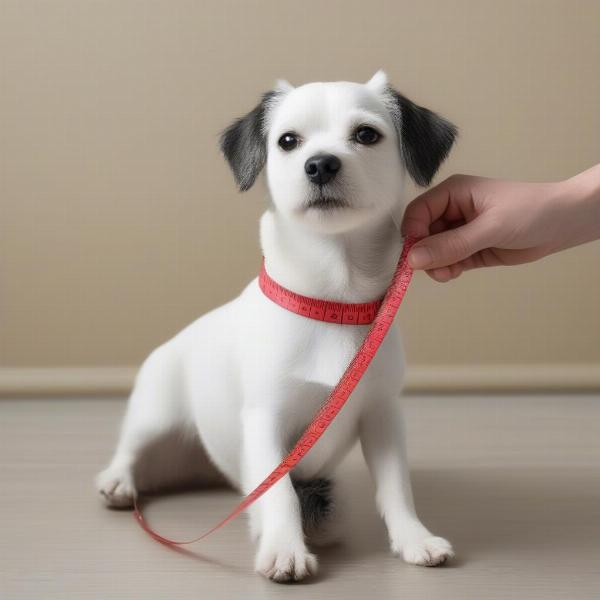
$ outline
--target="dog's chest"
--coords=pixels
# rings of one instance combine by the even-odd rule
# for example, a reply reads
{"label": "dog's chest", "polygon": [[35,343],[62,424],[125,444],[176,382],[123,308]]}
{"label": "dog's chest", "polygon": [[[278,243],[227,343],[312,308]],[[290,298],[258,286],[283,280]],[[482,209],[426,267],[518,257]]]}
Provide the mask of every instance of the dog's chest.
{"label": "dog's chest", "polygon": [[[244,296],[243,310],[236,322],[241,325],[236,331],[240,345],[236,354],[240,360],[243,406],[248,409],[259,408],[275,416],[276,426],[282,434],[287,450],[292,447],[340,379],[367,335],[370,326],[340,325],[320,322],[294,314],[275,304],[261,293],[254,282]],[[361,417],[367,404],[399,393],[402,379],[402,351],[398,331],[392,328],[367,371],[336,418],[311,451],[295,470],[296,476],[309,478],[327,472],[338,463],[358,437]]]}
{"label": "dog's chest", "polygon": [[352,359],[366,335],[367,327],[341,326],[317,323],[309,326],[299,337],[303,337],[302,343],[290,339],[291,344],[297,348],[289,372],[290,378],[308,383],[332,387],[338,382],[345,369]]}
{"label": "dog's chest", "polygon": [[[319,328],[312,334],[312,344],[307,340],[302,344],[297,344],[294,358],[289,363],[290,367],[284,375],[287,392],[282,399],[281,410],[287,430],[287,441],[290,448],[297,440],[341,377],[363,341],[368,327],[343,326]],[[381,380],[385,379],[385,387],[394,387],[399,391],[398,377],[390,373],[386,376],[381,370],[388,360],[382,355],[373,366],[371,373],[362,380],[330,427],[295,471],[297,476],[308,478],[324,473],[336,465],[357,439],[360,419],[366,403],[372,398],[376,401],[381,388]],[[388,347],[388,353],[394,350]]]}

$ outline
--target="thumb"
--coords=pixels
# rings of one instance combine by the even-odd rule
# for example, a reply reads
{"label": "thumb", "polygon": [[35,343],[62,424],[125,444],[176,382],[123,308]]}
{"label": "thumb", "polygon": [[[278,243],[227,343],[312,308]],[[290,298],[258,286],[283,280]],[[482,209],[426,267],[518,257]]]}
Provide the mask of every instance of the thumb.
{"label": "thumb", "polygon": [[457,228],[448,230],[428,237],[415,244],[409,254],[408,259],[410,266],[416,269],[430,269],[448,266],[459,262],[469,257],[479,251],[492,245],[492,233],[484,219],[479,218]]}

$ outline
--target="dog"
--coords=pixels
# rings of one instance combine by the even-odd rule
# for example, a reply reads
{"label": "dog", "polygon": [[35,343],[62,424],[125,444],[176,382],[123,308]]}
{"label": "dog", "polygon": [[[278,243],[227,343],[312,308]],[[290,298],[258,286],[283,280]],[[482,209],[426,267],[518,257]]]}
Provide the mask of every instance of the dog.
{"label": "dog", "polygon": [[[345,303],[366,303],[383,297],[400,256],[403,241],[395,223],[403,208],[404,183],[409,176],[420,186],[427,186],[452,147],[458,130],[449,121],[409,100],[390,85],[386,74],[380,70],[367,82],[316,82],[295,87],[282,79],[262,97],[257,106],[223,131],[219,145],[241,191],[248,190],[264,170],[271,203],[260,220],[260,239],[266,273],[281,286],[304,296]],[[349,325],[319,321],[291,312],[267,298],[254,278],[236,299],[207,313],[151,353],[137,375],[112,462],[97,476],[97,486],[109,507],[131,507],[137,492],[168,486],[190,476],[207,485],[221,479],[247,494],[283,459],[340,378],[368,331],[368,325]],[[336,497],[335,468],[358,439],[376,488],[376,503],[387,527],[392,552],[417,565],[437,566],[454,554],[450,542],[431,533],[419,520],[414,507],[404,445],[403,424],[399,400],[404,371],[403,352],[398,328],[392,328],[346,406],[303,461],[249,509],[250,535],[257,544],[255,569],[275,582],[300,580],[318,571],[312,547],[337,541],[342,533],[339,521],[341,500]],[[166,453],[195,440],[196,449],[182,452],[193,465],[190,472]]]}

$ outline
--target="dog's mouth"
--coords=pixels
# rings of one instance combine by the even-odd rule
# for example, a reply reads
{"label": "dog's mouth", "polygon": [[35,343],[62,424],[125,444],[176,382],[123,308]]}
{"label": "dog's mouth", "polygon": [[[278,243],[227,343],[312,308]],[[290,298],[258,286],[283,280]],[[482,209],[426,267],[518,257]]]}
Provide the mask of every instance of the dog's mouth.
{"label": "dog's mouth", "polygon": [[350,207],[349,203],[344,199],[331,196],[321,196],[311,199],[305,203],[306,210],[315,209],[325,211],[348,208]]}

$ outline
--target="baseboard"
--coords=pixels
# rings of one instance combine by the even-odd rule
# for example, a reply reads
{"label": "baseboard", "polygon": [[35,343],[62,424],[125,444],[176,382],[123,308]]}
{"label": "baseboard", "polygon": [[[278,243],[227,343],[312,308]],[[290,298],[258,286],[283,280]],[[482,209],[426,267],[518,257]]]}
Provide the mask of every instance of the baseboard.
{"label": "baseboard", "polygon": [[54,368],[0,368],[0,397],[86,396],[119,396],[128,394],[131,389],[137,369],[133,367],[56,367]]}
{"label": "baseboard", "polygon": [[509,364],[495,365],[454,366],[450,365],[408,367],[406,390],[415,393],[435,392],[439,393],[484,392],[600,392],[600,364],[549,364],[513,365]]}
{"label": "baseboard", "polygon": [[[407,372],[406,391],[411,393],[526,392],[600,392],[600,364],[552,364],[548,365],[495,365],[455,366],[449,365],[429,366],[409,366]],[[137,369],[133,367],[106,367],[72,368],[57,367],[53,368],[0,368],[0,397],[97,396],[119,396],[128,394],[131,389]]]}

